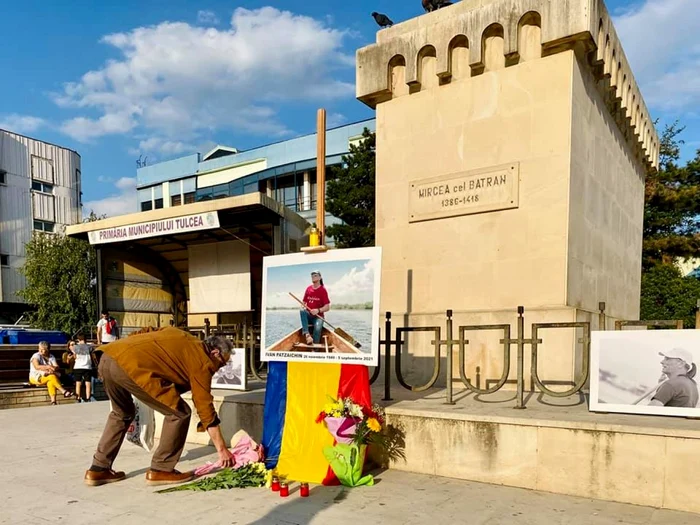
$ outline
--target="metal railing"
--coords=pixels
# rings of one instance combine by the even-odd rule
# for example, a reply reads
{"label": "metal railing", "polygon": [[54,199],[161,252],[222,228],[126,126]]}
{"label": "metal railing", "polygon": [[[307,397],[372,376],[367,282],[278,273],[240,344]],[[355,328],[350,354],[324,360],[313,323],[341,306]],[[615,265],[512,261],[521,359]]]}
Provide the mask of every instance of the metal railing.
{"label": "metal railing", "polygon": [[[513,345],[516,351],[515,396],[515,409],[525,409],[525,382],[529,379],[529,392],[536,392],[556,398],[563,398],[582,393],[586,386],[590,372],[591,322],[531,323],[531,337],[525,338],[525,307],[519,306],[516,311],[516,335],[512,337],[512,324],[462,325],[455,327],[452,310],[446,310],[443,339],[443,326],[410,326],[392,327],[392,312],[385,313],[384,327],[379,329],[379,360],[370,377],[370,383],[375,384],[384,369],[384,401],[392,400],[392,350],[394,363],[393,370],[396,380],[401,387],[412,392],[424,392],[435,386],[441,374],[442,359],[445,359],[446,379],[445,400],[447,404],[454,404],[454,385],[453,360],[456,347],[459,368],[458,379],[468,391],[479,396],[493,394],[501,390],[509,382]],[[581,332],[581,336],[576,339],[576,343],[582,345],[580,369],[567,390],[555,390],[549,387],[556,382],[549,382],[542,378],[539,370],[541,347],[544,343],[544,333],[564,329]],[[186,327],[187,331],[202,338],[215,334],[222,335],[232,340],[236,348],[245,348],[248,359],[248,371],[256,380],[265,381],[265,363],[261,361],[261,335],[259,326],[245,323],[225,325],[212,325],[205,318],[205,325]],[[496,379],[487,379],[482,387],[480,367],[476,366],[476,382],[472,381],[467,375],[465,366],[470,348],[469,333],[486,331],[500,331],[499,344],[502,348],[503,361],[500,376]],[[402,367],[402,361],[408,354],[407,338],[411,334],[432,334],[430,342],[432,366],[429,379],[425,383],[413,385],[406,380]],[[615,331],[628,327],[671,328],[683,329],[683,320],[624,321],[617,320],[615,324]],[[607,330],[606,304],[600,302],[597,325],[599,329]],[[525,373],[525,356],[528,345],[530,349],[530,364],[529,377]]]}

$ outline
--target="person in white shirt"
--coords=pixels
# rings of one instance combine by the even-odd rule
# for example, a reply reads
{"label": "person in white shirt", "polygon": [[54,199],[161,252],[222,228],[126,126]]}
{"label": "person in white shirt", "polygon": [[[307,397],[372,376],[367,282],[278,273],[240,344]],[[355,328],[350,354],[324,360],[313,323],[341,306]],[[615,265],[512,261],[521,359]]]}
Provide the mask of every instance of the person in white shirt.
{"label": "person in white shirt", "polygon": [[104,310],[101,318],[97,324],[97,337],[98,343],[105,344],[118,340],[118,328],[116,320],[110,316],[108,311]]}
{"label": "person in white shirt", "polygon": [[[93,354],[94,350],[92,346],[87,344],[83,334],[77,334],[78,343],[71,348],[75,358],[75,362],[73,368],[74,377],[76,382],[76,389],[75,393],[79,403],[82,402],[88,402],[92,400],[92,382],[94,358]],[[82,386],[85,382],[85,399],[83,400],[81,396]]]}

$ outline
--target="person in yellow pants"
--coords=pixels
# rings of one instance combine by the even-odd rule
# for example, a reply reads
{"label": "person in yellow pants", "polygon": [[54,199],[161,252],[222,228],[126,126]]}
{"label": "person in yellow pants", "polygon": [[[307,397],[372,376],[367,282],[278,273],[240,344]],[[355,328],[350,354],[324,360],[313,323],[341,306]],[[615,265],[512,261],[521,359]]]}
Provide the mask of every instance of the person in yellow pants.
{"label": "person in yellow pants", "polygon": [[30,360],[30,366],[29,383],[36,385],[46,385],[48,390],[52,405],[56,405],[56,395],[57,391],[62,393],[66,398],[71,397],[72,393],[66,390],[62,385],[59,379],[60,373],[56,358],[49,353],[50,345],[47,341],[41,341],[38,346],[38,352],[35,353]]}

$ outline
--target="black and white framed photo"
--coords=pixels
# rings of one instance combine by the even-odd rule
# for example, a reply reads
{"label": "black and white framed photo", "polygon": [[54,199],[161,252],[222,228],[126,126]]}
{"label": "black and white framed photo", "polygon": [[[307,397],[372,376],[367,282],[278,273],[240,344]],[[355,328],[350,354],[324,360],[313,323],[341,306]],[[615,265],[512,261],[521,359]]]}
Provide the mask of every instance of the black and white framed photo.
{"label": "black and white framed photo", "polygon": [[246,352],[244,348],[234,348],[227,365],[222,368],[215,373],[212,379],[212,389],[220,389],[243,390],[247,390],[247,367]]}
{"label": "black and white framed photo", "polygon": [[671,416],[700,417],[700,404],[697,380],[697,367],[700,362],[700,330],[626,330],[593,332],[591,344],[591,380],[590,411]]}

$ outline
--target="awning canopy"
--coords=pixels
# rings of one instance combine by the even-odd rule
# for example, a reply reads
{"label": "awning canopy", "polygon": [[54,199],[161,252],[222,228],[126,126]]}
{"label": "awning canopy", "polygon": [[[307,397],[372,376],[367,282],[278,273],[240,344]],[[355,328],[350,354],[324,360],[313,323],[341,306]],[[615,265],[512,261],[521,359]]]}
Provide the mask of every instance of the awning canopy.
{"label": "awning canopy", "polygon": [[[262,256],[297,251],[296,240],[300,239],[309,225],[307,221],[288,208],[262,193],[253,193],[244,195],[131,214],[66,227],[66,235],[87,240],[97,248],[111,247],[128,252],[136,251],[161,257],[171,268],[164,269],[178,274],[189,298],[189,258],[188,247],[192,245],[238,240],[250,245],[251,260],[260,261]],[[255,282],[263,277],[256,271]]]}

